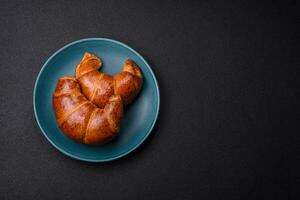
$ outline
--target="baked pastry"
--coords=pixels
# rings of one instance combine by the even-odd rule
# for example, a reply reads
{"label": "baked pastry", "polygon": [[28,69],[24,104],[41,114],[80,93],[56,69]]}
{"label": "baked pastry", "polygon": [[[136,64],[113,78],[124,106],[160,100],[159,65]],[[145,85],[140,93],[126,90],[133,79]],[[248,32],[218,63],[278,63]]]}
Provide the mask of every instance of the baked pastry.
{"label": "baked pastry", "polygon": [[141,89],[143,82],[143,77],[141,71],[137,65],[133,60],[129,59],[125,60],[123,71],[119,72],[116,76],[112,76],[98,71],[102,65],[102,61],[94,55],[90,53],[85,53],[81,61],[76,68],[75,76],[78,81],[81,87],[83,94],[93,103],[99,107],[103,108],[109,100],[112,95],[120,95],[123,101],[124,105],[131,103]]}
{"label": "baked pastry", "polygon": [[110,95],[102,110],[89,101],[82,93],[76,78],[66,76],[59,79],[54,93],[52,99],[55,116],[60,129],[69,137],[79,142],[87,144],[102,144],[112,139],[119,132],[121,119],[123,116],[123,105],[121,97],[118,95]]}

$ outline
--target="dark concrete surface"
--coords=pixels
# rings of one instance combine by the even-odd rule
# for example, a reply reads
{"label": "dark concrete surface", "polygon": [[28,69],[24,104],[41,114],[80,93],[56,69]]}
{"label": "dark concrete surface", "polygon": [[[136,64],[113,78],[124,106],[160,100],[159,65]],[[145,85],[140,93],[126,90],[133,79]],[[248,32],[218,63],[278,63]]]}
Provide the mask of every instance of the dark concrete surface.
{"label": "dark concrete surface", "polygon": [[[299,104],[299,32],[299,1],[285,1],[281,3],[257,1],[177,1],[60,1],[0,1],[0,82],[0,199],[184,199],[299,199]],[[159,82],[161,94],[161,110],[158,121],[152,135],[137,151],[122,159],[113,162],[102,164],[87,163],[71,159],[58,151],[44,138],[33,116],[32,96],[35,79],[44,62],[58,49],[70,42],[86,37],[105,37],[119,40],[131,46],[143,55],[153,68]]]}

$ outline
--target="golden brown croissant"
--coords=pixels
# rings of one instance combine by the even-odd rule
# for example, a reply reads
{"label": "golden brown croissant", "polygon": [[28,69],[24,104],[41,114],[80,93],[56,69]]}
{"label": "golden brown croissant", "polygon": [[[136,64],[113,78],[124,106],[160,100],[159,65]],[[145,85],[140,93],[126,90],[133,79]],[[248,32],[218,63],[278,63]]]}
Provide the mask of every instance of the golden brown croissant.
{"label": "golden brown croissant", "polygon": [[58,124],[61,130],[69,137],[79,142],[87,144],[98,144],[106,142],[113,138],[118,133],[121,119],[123,115],[123,105],[121,97],[118,95],[114,95],[110,96],[106,105],[101,109],[96,106],[88,100],[86,98],[81,92],[79,84],[75,78],[66,76],[59,79],[53,97],[53,107]]}
{"label": "golden brown croissant", "polygon": [[76,68],[76,77],[81,87],[83,94],[93,103],[101,108],[105,106],[111,96],[115,94],[120,95],[123,101],[124,105],[129,104],[136,96],[142,87],[143,79],[142,73],[137,65],[133,60],[129,59],[125,61],[123,70],[115,76],[112,76],[98,71],[102,64],[100,59],[94,55],[89,53],[85,53],[83,59]]}

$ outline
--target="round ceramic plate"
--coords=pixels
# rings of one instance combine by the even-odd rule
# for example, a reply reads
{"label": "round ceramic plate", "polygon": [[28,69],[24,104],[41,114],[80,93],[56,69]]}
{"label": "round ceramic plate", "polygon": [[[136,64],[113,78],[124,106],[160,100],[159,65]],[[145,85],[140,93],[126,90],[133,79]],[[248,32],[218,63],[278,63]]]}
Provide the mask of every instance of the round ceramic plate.
{"label": "round ceramic plate", "polygon": [[[147,138],[155,124],[158,115],[160,102],[158,85],[155,77],[149,65],[140,54],[128,46],[120,42],[114,40],[101,38],[89,38],[73,42],[60,49],[49,58],[43,66],[37,77],[34,88],[33,99],[33,104],[35,116],[38,124],[44,135],[52,145],[65,154],[73,158],[85,161],[96,162],[101,162],[108,161],[123,157],[138,147]],[[67,75],[74,75],[75,66],[79,63],[82,57],[85,52],[89,52],[95,54],[103,60],[103,65],[100,70],[113,76],[122,70],[124,61],[128,58],[132,59],[138,64],[142,71],[144,77],[144,81],[142,89],[139,94],[135,99],[125,110],[125,114],[122,120],[121,129],[117,137],[110,142],[104,145],[94,146],[90,146],[78,143],[70,139],[62,133],[57,124],[55,118],[52,105],[52,95],[59,77]]]}

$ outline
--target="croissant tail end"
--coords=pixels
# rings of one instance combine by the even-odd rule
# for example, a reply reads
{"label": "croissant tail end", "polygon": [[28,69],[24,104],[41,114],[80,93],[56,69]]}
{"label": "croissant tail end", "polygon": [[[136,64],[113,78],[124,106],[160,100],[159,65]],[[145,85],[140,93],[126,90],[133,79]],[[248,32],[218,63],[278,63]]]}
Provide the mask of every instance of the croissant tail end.
{"label": "croissant tail end", "polygon": [[102,66],[102,60],[96,56],[90,53],[86,52],[83,57],[81,61],[77,66],[75,70],[75,75],[77,79],[84,75],[85,74],[91,71],[95,70],[99,70]]}
{"label": "croissant tail end", "polygon": [[124,64],[124,68],[123,70],[128,72],[132,74],[138,76],[136,77],[142,78],[142,74],[140,69],[136,63],[132,60],[131,59],[127,59]]}
{"label": "croissant tail end", "polygon": [[102,67],[102,60],[93,54],[88,52],[86,52],[83,57],[81,61],[90,60],[94,60],[95,62],[95,59],[98,63],[97,67],[95,68],[100,69],[98,68]]}
{"label": "croissant tail end", "polygon": [[97,57],[91,53],[87,52],[85,52],[83,57],[82,60],[82,61],[86,59],[92,58],[95,57],[93,58]]}

